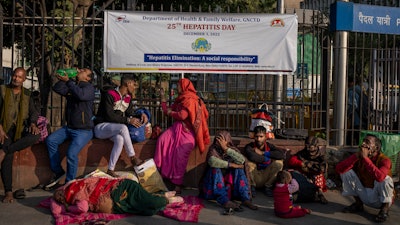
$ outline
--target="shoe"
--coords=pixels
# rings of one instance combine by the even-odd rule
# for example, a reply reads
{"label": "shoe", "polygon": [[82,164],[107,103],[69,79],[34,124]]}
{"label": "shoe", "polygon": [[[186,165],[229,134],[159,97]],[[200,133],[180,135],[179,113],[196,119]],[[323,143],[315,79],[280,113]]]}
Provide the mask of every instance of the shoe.
{"label": "shoe", "polygon": [[375,218],[375,221],[379,223],[385,222],[389,216],[388,211],[388,210],[381,209],[378,214]]}
{"label": "shoe", "polygon": [[65,177],[65,172],[60,175],[54,175],[52,179],[50,180],[49,185],[48,183],[45,187],[46,190],[50,189],[57,184],[58,184],[61,179]]}
{"label": "shoe", "polygon": [[251,186],[251,192],[252,198],[255,198],[256,196],[256,190],[255,186]]}
{"label": "shoe", "polygon": [[356,202],[354,203],[349,206],[345,207],[342,211],[344,213],[351,213],[362,212],[363,210],[363,204],[357,203]]}
{"label": "shoe", "polygon": [[108,169],[107,172],[107,174],[115,178],[119,177],[119,175],[115,173],[115,171]]}
{"label": "shoe", "polygon": [[259,207],[255,205],[249,200],[245,200],[247,201],[243,201],[242,204],[243,205],[253,210],[257,210],[258,208]]}
{"label": "shoe", "polygon": [[142,163],[144,162],[140,159],[134,156],[131,157],[131,162],[133,166],[137,166],[141,164]]}
{"label": "shoe", "polygon": [[265,187],[264,192],[265,195],[269,197],[273,197],[273,192],[272,188],[268,187]]}
{"label": "shoe", "polygon": [[19,189],[15,191],[14,194],[14,198],[19,199],[24,199],[26,197],[25,190],[23,189]]}

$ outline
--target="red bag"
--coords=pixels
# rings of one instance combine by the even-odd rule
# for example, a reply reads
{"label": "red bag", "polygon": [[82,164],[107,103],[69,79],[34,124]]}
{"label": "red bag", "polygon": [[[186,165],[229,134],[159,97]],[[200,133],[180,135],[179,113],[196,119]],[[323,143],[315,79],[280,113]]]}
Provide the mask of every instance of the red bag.
{"label": "red bag", "polygon": [[156,139],[161,135],[162,131],[161,127],[159,125],[155,125],[152,129],[151,139]]}

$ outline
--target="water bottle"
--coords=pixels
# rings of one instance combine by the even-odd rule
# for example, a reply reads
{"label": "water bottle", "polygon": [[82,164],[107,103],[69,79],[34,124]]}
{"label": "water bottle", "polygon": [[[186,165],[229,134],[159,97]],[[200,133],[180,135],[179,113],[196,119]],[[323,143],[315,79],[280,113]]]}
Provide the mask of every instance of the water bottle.
{"label": "water bottle", "polygon": [[76,68],[67,68],[63,69],[60,69],[56,71],[57,74],[61,76],[65,76],[66,74],[69,78],[73,78],[76,77],[78,72]]}

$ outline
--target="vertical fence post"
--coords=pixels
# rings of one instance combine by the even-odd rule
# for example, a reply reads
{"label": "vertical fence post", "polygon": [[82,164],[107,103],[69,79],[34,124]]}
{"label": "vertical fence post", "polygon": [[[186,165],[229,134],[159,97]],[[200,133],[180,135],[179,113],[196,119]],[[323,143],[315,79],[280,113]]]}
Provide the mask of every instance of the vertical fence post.
{"label": "vertical fence post", "polygon": [[[281,117],[282,113],[281,111],[282,95],[283,91],[282,89],[284,85],[283,84],[283,77],[282,73],[280,73],[275,76],[275,82],[274,95],[275,105],[276,115],[279,121],[281,121]],[[284,14],[284,0],[278,0],[277,5],[277,12],[281,14]],[[281,123],[279,122],[277,124],[277,128],[279,128],[281,127]]]}
{"label": "vertical fence post", "polygon": [[[347,94],[342,94],[347,92],[346,88],[347,78],[347,72],[346,68],[347,64],[348,33],[347,31],[336,31],[335,38],[335,53],[334,68],[336,68],[334,79],[334,92],[335,90],[334,97],[335,95],[334,102],[334,122],[333,126],[336,131],[335,134],[335,141],[334,145],[341,146],[345,144],[344,140],[345,134],[345,123],[346,119],[345,116],[346,102],[346,98]],[[348,0],[343,0],[343,2],[348,2]]]}

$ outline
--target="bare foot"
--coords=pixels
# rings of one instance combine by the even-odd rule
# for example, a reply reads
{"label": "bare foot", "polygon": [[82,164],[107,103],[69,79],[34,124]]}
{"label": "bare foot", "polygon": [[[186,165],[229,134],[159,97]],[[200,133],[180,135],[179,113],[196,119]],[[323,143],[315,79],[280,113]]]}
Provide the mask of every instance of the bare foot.
{"label": "bare foot", "polygon": [[168,191],[164,193],[164,196],[167,198],[174,197],[176,195],[176,191]]}
{"label": "bare foot", "polygon": [[5,196],[2,201],[4,203],[12,203],[14,202],[13,193],[10,191],[9,191],[5,193]]}
{"label": "bare foot", "polygon": [[179,203],[184,202],[184,199],[180,196],[174,196],[169,198],[168,197],[168,202],[169,204],[174,203]]}
{"label": "bare foot", "polygon": [[304,210],[307,214],[311,214],[312,211],[310,209],[304,208]]}

